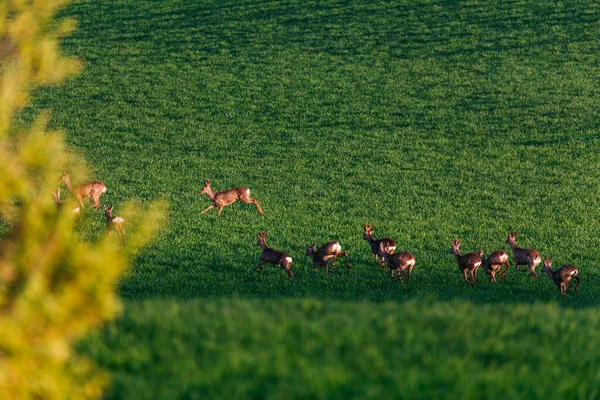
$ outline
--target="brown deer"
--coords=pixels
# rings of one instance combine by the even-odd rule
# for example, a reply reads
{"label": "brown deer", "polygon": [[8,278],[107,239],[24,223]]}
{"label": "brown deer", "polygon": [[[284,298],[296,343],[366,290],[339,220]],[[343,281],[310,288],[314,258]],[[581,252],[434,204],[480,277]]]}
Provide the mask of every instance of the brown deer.
{"label": "brown deer", "polygon": [[[53,194],[57,209],[58,210],[60,210],[64,204],[61,200],[61,190],[59,186],[56,191]],[[72,210],[72,216],[77,220],[79,220],[80,216],[80,207],[74,207]]]}
{"label": "brown deer", "polygon": [[552,259],[548,258],[544,258],[544,264],[542,269],[553,281],[558,287],[559,285],[561,295],[566,296],[568,287],[572,287],[570,281],[573,278],[577,280],[577,283],[575,287],[575,292],[578,292],[578,288],[580,283],[580,278],[578,275],[578,269],[574,266],[570,264],[566,264],[556,271],[552,271],[551,267],[552,263]]}
{"label": "brown deer", "polygon": [[[461,271],[462,271],[464,278],[469,285],[473,286],[475,282],[477,270],[482,263],[482,259],[480,253],[469,253],[465,255],[461,255],[459,248],[462,242],[453,239],[452,244],[452,248],[450,253],[455,255],[458,266]],[[470,278],[467,277],[467,271],[469,274]]]}
{"label": "brown deer", "polygon": [[258,241],[256,245],[262,248],[262,252],[260,258],[260,262],[256,272],[260,272],[262,269],[264,264],[272,264],[281,266],[288,274],[289,278],[293,278],[293,274],[291,270],[292,258],[290,254],[284,252],[278,251],[268,247],[266,243],[266,239],[269,235],[265,232],[260,232],[259,235]]}
{"label": "brown deer", "polygon": [[204,186],[200,192],[201,194],[205,193],[214,204],[206,208],[201,214],[205,213],[214,207],[218,207],[218,216],[220,216],[223,208],[226,206],[231,204],[238,200],[244,203],[250,203],[255,204],[260,214],[265,215],[258,202],[250,197],[250,189],[243,187],[230,189],[216,193],[211,188],[211,180],[206,180]]}
{"label": "brown deer", "polygon": [[[369,243],[372,252],[374,256],[374,261],[378,264],[380,268],[384,268],[383,253],[392,254],[396,248],[396,243],[390,238],[385,238],[374,240],[372,234],[374,230],[374,226],[366,223],[364,225],[364,234],[363,238]],[[382,262],[380,264],[378,261],[379,256],[382,258]]]}
{"label": "brown deer", "polygon": [[530,272],[528,276],[529,277],[537,278],[538,276],[535,269],[541,261],[540,253],[535,250],[531,249],[523,248],[518,247],[516,240],[517,232],[510,232],[506,241],[506,243],[510,245],[513,251],[513,256],[516,266],[516,270],[524,272],[527,270],[521,270],[520,267],[522,265],[527,265]]}
{"label": "brown deer", "polygon": [[110,207],[104,206],[104,210],[106,219],[106,230],[109,235],[116,231],[118,237],[121,244],[125,243],[124,219],[120,217],[116,216],[112,216],[112,212],[114,205]]}
{"label": "brown deer", "polygon": [[340,243],[332,240],[316,250],[316,241],[311,246],[308,242],[307,244],[306,256],[311,256],[313,263],[313,271],[315,271],[317,267],[325,265],[326,269],[325,273],[328,274],[329,264],[333,262],[332,266],[333,270],[337,267],[335,265],[337,257],[344,256],[346,260],[346,267],[350,269],[347,252],[343,252]]}
{"label": "brown deer", "polygon": [[411,274],[415,263],[415,257],[409,252],[402,252],[390,254],[390,253],[383,251],[382,254],[382,258],[384,262],[390,267],[392,279],[396,273],[397,274],[396,279],[402,282],[404,276],[406,276],[406,284],[409,284],[411,278]]}
{"label": "brown deer", "polygon": [[64,183],[71,196],[79,203],[81,209],[84,209],[83,200],[91,196],[94,202],[93,208],[98,209],[100,206],[100,198],[102,194],[106,193],[107,189],[103,183],[99,181],[90,182],[78,185],[73,189],[68,172],[65,170],[60,180],[60,182]]}
{"label": "brown deer", "polygon": [[[497,283],[495,274],[499,272],[500,279],[504,279],[505,275],[508,270],[510,266],[508,259],[508,254],[500,249],[496,251],[492,252],[488,258],[483,260],[483,266],[484,270],[490,277],[493,283]],[[483,250],[480,250],[479,254],[483,259]],[[503,271],[501,270],[503,266],[505,267]]]}

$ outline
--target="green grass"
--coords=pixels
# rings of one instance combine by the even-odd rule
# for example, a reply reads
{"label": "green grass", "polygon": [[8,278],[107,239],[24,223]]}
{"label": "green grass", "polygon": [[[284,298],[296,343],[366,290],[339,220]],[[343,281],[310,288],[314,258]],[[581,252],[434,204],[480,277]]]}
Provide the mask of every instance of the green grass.
{"label": "green grass", "polygon": [[[102,203],[119,205],[128,198],[170,200],[169,226],[163,236],[140,257],[118,288],[125,301],[125,316],[82,347],[114,375],[113,398],[143,398],[142,393],[162,394],[152,373],[172,378],[181,364],[184,373],[164,389],[175,397],[284,397],[360,398],[367,397],[463,397],[542,398],[558,390],[563,398],[597,397],[597,387],[590,383],[597,368],[594,318],[598,315],[599,210],[600,142],[599,136],[600,6],[580,0],[542,4],[532,1],[400,2],[207,1],[201,2],[79,1],[64,12],[80,21],[78,31],[64,42],[65,51],[84,60],[84,73],[61,87],[38,92],[32,110],[52,108],[53,124],[66,130],[69,143],[84,154],[108,189]],[[504,242],[508,231],[519,230],[518,242],[554,259],[555,265],[575,263],[583,280],[580,293],[563,298],[545,275],[533,281],[511,269],[505,280],[493,286],[482,272],[474,289],[466,286],[449,251],[452,238],[463,240],[463,251],[509,249]],[[411,287],[399,285],[374,265],[361,231],[365,221],[376,225],[375,237],[392,236],[402,251],[411,251],[417,260]],[[213,354],[185,334],[188,321],[207,335],[217,335],[227,316],[209,310],[221,307],[258,310],[255,318],[268,321],[264,339],[246,341],[256,324],[243,318],[223,340],[237,348],[250,366],[267,363],[264,370],[242,367],[215,338]],[[315,351],[302,356],[301,378],[275,368],[295,368],[285,358],[291,343],[274,339],[287,317],[316,325]],[[247,185],[268,215],[261,218],[253,205],[233,204],[218,218],[215,211],[198,215],[210,202],[198,193],[208,177],[216,190]],[[349,254],[353,269],[313,274],[303,243],[338,240]],[[260,250],[255,246],[258,231],[269,232],[268,245],[293,254],[294,281],[273,267],[255,274]],[[418,310],[410,319],[395,317],[389,323],[408,332],[437,331],[432,315],[448,327],[438,339],[416,334],[410,343],[382,334],[372,322]],[[374,359],[366,371],[343,356],[343,350],[359,358],[372,348],[384,369]],[[91,238],[103,226],[100,213],[89,213],[81,229]],[[160,358],[172,335],[191,350],[174,357]],[[548,342],[539,348],[537,321],[550,318]],[[127,367],[144,348],[150,358],[141,368]],[[312,321],[303,301],[323,307],[322,316]],[[570,381],[557,389],[548,383],[575,369]],[[576,347],[561,355],[553,340]],[[471,326],[452,340],[467,315]],[[585,353],[584,361],[569,361],[566,356]],[[339,381],[329,368],[346,368]],[[502,328],[523,333],[519,342]],[[572,343],[562,330],[579,334]],[[362,337],[353,342],[353,323]],[[246,351],[260,345],[264,355]],[[498,351],[487,353],[490,340]],[[209,374],[216,359],[220,369]],[[321,364],[329,369],[319,378]]]}

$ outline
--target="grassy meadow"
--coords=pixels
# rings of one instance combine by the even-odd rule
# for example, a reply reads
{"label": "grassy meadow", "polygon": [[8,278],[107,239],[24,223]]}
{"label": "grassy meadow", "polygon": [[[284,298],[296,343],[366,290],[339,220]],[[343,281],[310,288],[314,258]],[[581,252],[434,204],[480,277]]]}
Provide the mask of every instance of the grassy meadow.
{"label": "grassy meadow", "polygon": [[[160,239],[141,255],[117,288],[125,303],[122,317],[80,343],[80,351],[112,374],[108,399],[293,398],[599,398],[600,250],[600,134],[600,5],[581,0],[559,2],[513,1],[253,1],[225,0],[187,1],[81,0],[63,12],[79,21],[77,31],[64,41],[64,50],[82,59],[84,72],[61,87],[37,91],[31,111],[51,109],[52,124],[63,129],[70,145],[84,155],[97,178],[109,187],[102,204],[115,204],[115,213],[126,199],[168,199],[169,223]],[[569,263],[578,266],[582,281],[580,293],[561,297],[558,289],[538,268],[539,279],[533,280],[511,268],[505,280],[493,285],[480,269],[475,287],[466,285],[450,251],[452,238],[460,238],[463,252],[510,250],[505,241],[510,230],[520,231],[517,242],[553,259],[556,267]],[[374,264],[361,230],[365,221],[375,225],[374,237],[394,237],[400,251],[411,251],[417,259],[411,286],[401,285]],[[305,252],[305,242],[323,243],[336,239],[349,254],[353,268],[314,273]],[[241,186],[249,187],[267,215],[260,216],[253,205],[234,203],[218,217],[215,209],[199,215],[211,202],[198,192],[209,178],[215,191]],[[258,274],[257,232],[269,232],[268,245],[293,255],[294,279],[268,265]],[[102,212],[88,210],[79,228],[83,237],[92,240],[104,227]]]}

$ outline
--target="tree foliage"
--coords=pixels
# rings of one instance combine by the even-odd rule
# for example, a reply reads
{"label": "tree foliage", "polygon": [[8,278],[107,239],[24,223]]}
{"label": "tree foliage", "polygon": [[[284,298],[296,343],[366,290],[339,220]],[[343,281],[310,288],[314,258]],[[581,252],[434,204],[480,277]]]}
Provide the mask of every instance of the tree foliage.
{"label": "tree foliage", "polygon": [[[40,115],[32,125],[25,127],[15,125],[15,114],[28,104],[30,93],[39,87],[60,82],[80,69],[79,61],[61,55],[58,41],[75,27],[72,20],[55,21],[55,14],[68,2],[64,0],[1,0],[0,6],[0,161],[0,300],[0,397],[12,399],[78,399],[99,397],[108,378],[88,361],[73,353],[73,342],[115,315],[119,309],[119,300],[115,292],[115,283],[137,251],[149,241],[162,223],[165,205],[157,202],[144,211],[132,204],[123,208],[122,215],[128,223],[128,243],[122,247],[106,234],[93,243],[81,240],[75,232],[72,214],[67,207],[57,208],[52,197],[63,169],[67,167],[81,176],[85,174],[84,162],[69,151],[60,132],[48,131],[46,115]],[[101,211],[93,211],[89,217],[101,217]]]}

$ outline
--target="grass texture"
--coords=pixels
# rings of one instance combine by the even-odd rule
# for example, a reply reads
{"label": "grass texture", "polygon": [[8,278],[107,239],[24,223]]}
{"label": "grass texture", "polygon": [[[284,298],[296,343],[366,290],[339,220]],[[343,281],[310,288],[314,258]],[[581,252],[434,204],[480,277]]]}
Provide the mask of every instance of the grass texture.
{"label": "grass texture", "polygon": [[[598,398],[596,324],[600,294],[598,285],[600,140],[598,135],[600,55],[600,5],[580,0],[559,2],[433,1],[163,1],[78,1],[63,13],[78,19],[79,29],[63,43],[66,51],[83,59],[85,71],[62,87],[37,92],[31,111],[51,108],[53,125],[63,128],[71,145],[83,154],[109,190],[101,202],[118,206],[126,199],[167,199],[170,203],[169,224],[160,240],[140,257],[118,288],[126,302],[123,317],[81,346],[114,375],[110,398],[310,398],[482,398]],[[521,232],[516,241],[554,259],[555,266],[571,263],[579,267],[582,291],[563,298],[546,275],[532,281],[511,269],[505,280],[493,285],[481,271],[474,289],[466,285],[450,252],[452,238],[463,240],[462,251],[509,249],[504,240],[511,229]],[[375,237],[391,237],[417,259],[411,286],[400,285],[375,266],[361,230],[365,221],[375,225]],[[235,203],[217,217],[215,210],[199,215],[211,202],[199,192],[205,179],[212,179],[214,191],[247,186],[268,215],[260,216],[253,205]],[[304,242],[324,243],[336,239],[349,254],[353,269],[313,273]],[[255,246],[259,230],[269,232],[268,245],[293,254],[294,281],[281,270],[268,267],[256,274],[260,249]],[[101,213],[88,210],[80,228],[84,237],[92,240],[103,225]]]}

